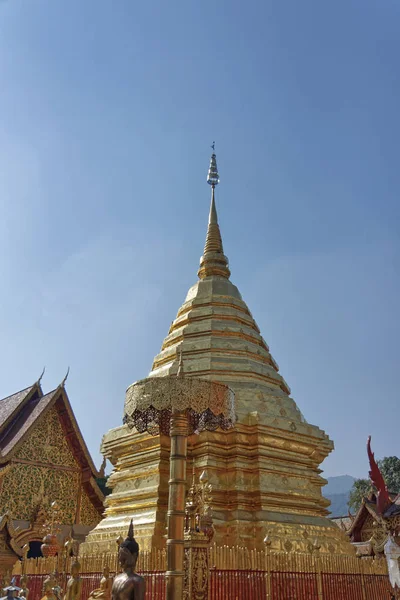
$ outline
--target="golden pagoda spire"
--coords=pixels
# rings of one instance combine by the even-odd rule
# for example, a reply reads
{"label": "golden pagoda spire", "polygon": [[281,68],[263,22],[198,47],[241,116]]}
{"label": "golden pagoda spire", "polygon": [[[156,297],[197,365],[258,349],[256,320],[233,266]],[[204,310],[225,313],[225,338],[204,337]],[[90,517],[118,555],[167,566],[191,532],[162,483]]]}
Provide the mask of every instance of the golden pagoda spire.
{"label": "golden pagoda spire", "polygon": [[223,277],[228,279],[230,275],[227,257],[224,255],[221,235],[219,227],[215,199],[215,187],[220,182],[216,159],[215,148],[215,143],[214,141],[212,146],[213,152],[211,158],[207,179],[207,183],[211,185],[211,202],[206,240],[203,255],[200,260],[200,268],[198,272],[199,279],[203,279],[212,275]]}

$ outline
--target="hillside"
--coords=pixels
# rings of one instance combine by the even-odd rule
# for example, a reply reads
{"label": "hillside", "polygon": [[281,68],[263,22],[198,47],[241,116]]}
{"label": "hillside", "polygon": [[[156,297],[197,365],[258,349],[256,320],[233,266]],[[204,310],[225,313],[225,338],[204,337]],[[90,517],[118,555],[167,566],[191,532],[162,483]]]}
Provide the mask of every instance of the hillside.
{"label": "hillside", "polygon": [[330,517],[337,517],[346,516],[348,513],[348,503],[350,491],[355,480],[354,477],[347,475],[332,477],[327,478],[328,483],[323,490],[323,496],[331,501],[331,505],[328,510],[331,512]]}

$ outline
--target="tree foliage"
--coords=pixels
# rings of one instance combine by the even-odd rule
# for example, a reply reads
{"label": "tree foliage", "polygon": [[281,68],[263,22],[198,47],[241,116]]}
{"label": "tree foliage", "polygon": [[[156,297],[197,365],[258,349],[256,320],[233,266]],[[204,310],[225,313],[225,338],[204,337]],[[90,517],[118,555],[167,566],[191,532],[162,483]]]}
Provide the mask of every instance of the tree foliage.
{"label": "tree foliage", "polygon": [[[387,457],[377,461],[378,466],[386,483],[389,492],[396,493],[400,493],[400,459],[395,456]],[[359,508],[362,502],[363,497],[368,496],[370,492],[374,489],[369,479],[356,479],[350,492],[348,505],[349,509],[356,512]]]}
{"label": "tree foliage", "polygon": [[390,457],[386,457],[378,461],[378,466],[384,478],[389,492],[400,493],[400,459],[394,455]]}
{"label": "tree foliage", "polygon": [[359,508],[362,502],[363,497],[368,495],[372,489],[372,485],[369,479],[356,479],[353,484],[352,488],[350,492],[348,504],[350,510],[356,512]]}
{"label": "tree foliage", "polygon": [[96,478],[96,482],[104,495],[105,496],[109,495],[110,494],[112,490],[108,487],[107,486],[108,476],[104,476],[106,477],[102,477]]}

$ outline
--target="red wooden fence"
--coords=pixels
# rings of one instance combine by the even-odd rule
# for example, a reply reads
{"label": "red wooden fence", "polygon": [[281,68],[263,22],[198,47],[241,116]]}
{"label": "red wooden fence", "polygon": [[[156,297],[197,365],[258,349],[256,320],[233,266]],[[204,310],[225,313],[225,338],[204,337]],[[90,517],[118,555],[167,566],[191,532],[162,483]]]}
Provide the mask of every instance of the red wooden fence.
{"label": "red wooden fence", "polygon": [[271,572],[271,599],[288,599],[295,600],[299,599],[304,600],[318,600],[318,585],[316,573],[281,572]]}
{"label": "red wooden fence", "polygon": [[[143,572],[139,573],[146,579],[146,595],[145,600],[165,600],[165,572],[151,571],[153,572]],[[83,581],[82,589],[81,600],[87,600],[90,594],[94,589],[98,588],[102,573],[82,573],[81,577]],[[37,574],[28,576],[29,600],[40,600],[43,595],[43,583],[47,575]],[[59,585],[65,590],[66,579],[60,577]],[[16,584],[19,584],[20,576],[16,576]]]}
{"label": "red wooden fence", "polygon": [[[390,585],[387,575],[338,574],[334,573],[307,573],[275,571],[268,572],[259,570],[230,570],[210,569],[210,600],[267,600],[269,591],[269,600],[319,600],[318,585],[319,580],[323,600],[390,600],[394,597],[400,600],[400,594],[395,595]],[[146,581],[146,600],[165,600],[165,572],[155,571],[141,572]],[[87,600],[91,590],[98,588],[102,573],[82,573],[83,584],[81,600]],[[46,575],[29,575],[29,600],[40,600],[42,596],[42,587]],[[66,580],[61,576],[59,583],[64,590]],[[15,583],[19,584],[19,575]]]}
{"label": "red wooden fence", "polygon": [[242,600],[264,600],[266,597],[266,573],[262,571],[244,570],[222,570],[212,569],[210,572],[210,592],[209,596],[210,600],[234,600],[239,597]]}
{"label": "red wooden fence", "polygon": [[268,590],[270,600],[320,600],[318,581],[320,576],[320,583],[323,600],[390,600],[394,597],[400,600],[400,594],[395,595],[386,575],[354,575],[350,574],[285,572],[275,571],[271,572],[250,570],[225,570],[211,569],[210,574],[210,600],[264,600],[268,598]]}

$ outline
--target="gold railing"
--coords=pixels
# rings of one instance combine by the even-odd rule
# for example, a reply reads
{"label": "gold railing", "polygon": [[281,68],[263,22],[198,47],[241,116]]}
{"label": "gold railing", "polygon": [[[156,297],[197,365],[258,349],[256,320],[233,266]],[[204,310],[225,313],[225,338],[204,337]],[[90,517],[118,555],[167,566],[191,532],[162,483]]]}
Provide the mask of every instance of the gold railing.
{"label": "gold railing", "polygon": [[323,555],[316,552],[312,554],[294,553],[278,553],[237,546],[219,546],[213,545],[210,549],[210,567],[222,570],[248,570],[294,572],[317,572],[350,574],[371,575],[387,575],[387,564],[384,558],[377,559],[372,557],[360,558],[342,555]]}
{"label": "gold railing", "polygon": [[[225,570],[247,570],[297,572],[315,572],[319,570],[326,573],[361,574],[366,575],[386,575],[388,570],[385,559],[370,558],[361,558],[339,555],[283,553],[277,553],[237,546],[219,546],[213,545],[210,549],[210,567]],[[58,557],[27,559],[23,562],[17,560],[13,570],[13,575],[20,575],[24,571],[27,575],[40,574],[47,574],[54,571],[61,573],[71,571],[71,564],[74,558]],[[104,567],[108,566],[112,573],[118,572],[117,553],[109,554],[85,555],[78,558],[81,565],[80,573],[101,573]],[[137,571],[166,571],[166,549],[154,549],[150,551],[144,551],[140,553],[137,567]]]}
{"label": "gold railing", "polygon": [[[395,597],[400,600],[400,595],[393,596],[389,581],[385,559],[352,557],[340,555],[326,555],[314,550],[311,554],[283,553],[275,553],[268,549],[258,550],[237,546],[230,547],[213,545],[209,550],[209,561],[191,565],[199,577],[198,568],[202,569],[201,578],[208,579],[209,600],[218,600],[229,597],[250,598],[256,597],[260,600],[286,600],[290,597],[303,597],[305,588],[309,597],[320,600],[335,600],[342,597],[347,597],[348,589],[352,588],[352,596],[366,600],[374,600],[378,598]],[[55,570],[60,574],[59,583],[63,588],[71,570],[71,565],[75,558],[61,557],[30,559],[16,562],[12,575],[20,575],[25,573],[30,581],[32,600],[39,600],[44,577]],[[137,570],[147,576],[148,592],[146,600],[155,597],[165,600],[165,590],[166,550],[154,549],[140,553]],[[111,576],[120,571],[117,565],[117,553],[109,554],[85,555],[79,558],[81,574],[86,585],[83,600],[87,600],[89,592],[97,587],[104,567],[109,567]],[[156,572],[162,579],[154,580]],[[195,598],[204,598],[200,594]],[[156,588],[158,595],[154,596]]]}
{"label": "gold railing", "polygon": [[[24,573],[28,575],[33,575],[48,574],[55,571],[59,573],[70,573],[72,561],[76,560],[74,557],[66,558],[60,554],[60,556],[44,558],[32,558],[16,562],[13,569],[13,575],[20,575]],[[119,572],[117,553],[113,554],[82,555],[78,560],[81,566],[80,573],[101,573],[106,566],[109,567],[111,573]],[[166,549],[156,549],[140,552],[136,570],[140,572],[151,571],[166,571]]]}

